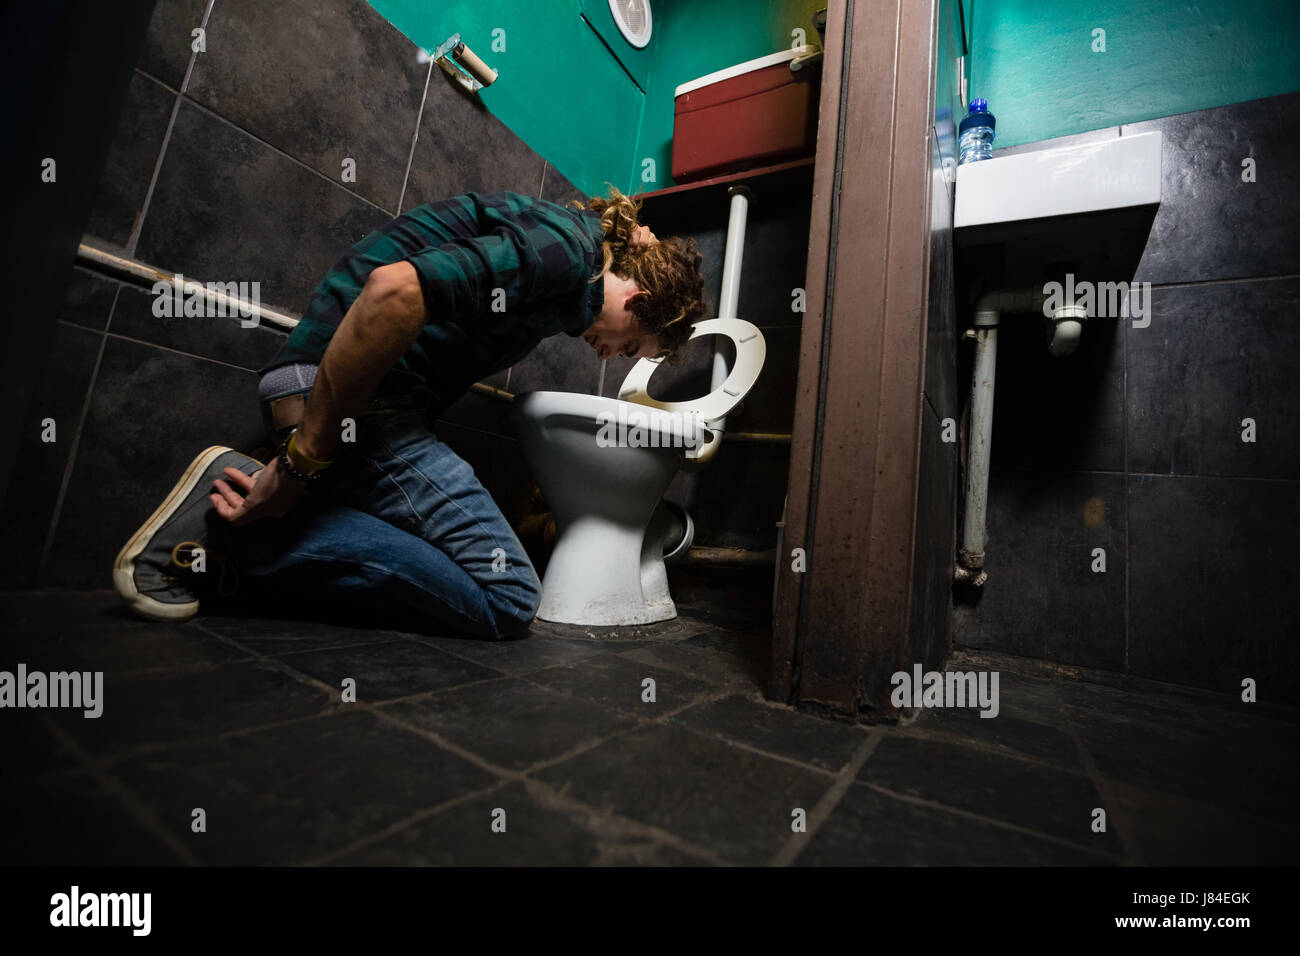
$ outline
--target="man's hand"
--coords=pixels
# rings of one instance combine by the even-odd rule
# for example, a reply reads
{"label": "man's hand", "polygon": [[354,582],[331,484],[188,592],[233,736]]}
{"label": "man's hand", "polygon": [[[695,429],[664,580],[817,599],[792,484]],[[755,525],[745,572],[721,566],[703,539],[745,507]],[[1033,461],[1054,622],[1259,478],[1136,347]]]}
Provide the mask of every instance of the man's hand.
{"label": "man's hand", "polygon": [[238,491],[225,481],[218,479],[213,482],[217,492],[209,496],[220,517],[234,525],[241,525],[263,518],[279,518],[286,514],[294,505],[302,494],[304,483],[281,472],[279,457],[277,457],[252,477],[233,467],[224,468],[224,474],[238,487]]}

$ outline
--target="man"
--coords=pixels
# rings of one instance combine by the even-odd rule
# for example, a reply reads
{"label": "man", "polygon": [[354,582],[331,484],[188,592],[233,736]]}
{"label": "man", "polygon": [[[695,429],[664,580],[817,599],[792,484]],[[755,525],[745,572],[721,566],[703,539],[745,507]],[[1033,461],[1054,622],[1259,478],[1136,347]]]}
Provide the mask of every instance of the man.
{"label": "man", "polygon": [[699,254],[692,240],[658,239],[637,221],[638,205],[615,190],[573,210],[513,193],[468,194],[418,207],[386,224],[351,249],[317,287],[305,315],[265,372],[259,389],[280,449],[267,466],[230,449],[214,446],[199,455],[156,511],[124,546],[114,565],[114,584],[135,612],[155,620],[184,620],[197,613],[201,593],[227,589],[234,576],[250,576],[297,609],[328,595],[411,611],[458,632],[492,638],[521,635],[534,617],[541,584],[514,532],[468,466],[432,433],[429,425],[473,383],[518,361],[547,335],[582,336],[600,358],[669,356],[689,338],[691,325],[704,315]]}

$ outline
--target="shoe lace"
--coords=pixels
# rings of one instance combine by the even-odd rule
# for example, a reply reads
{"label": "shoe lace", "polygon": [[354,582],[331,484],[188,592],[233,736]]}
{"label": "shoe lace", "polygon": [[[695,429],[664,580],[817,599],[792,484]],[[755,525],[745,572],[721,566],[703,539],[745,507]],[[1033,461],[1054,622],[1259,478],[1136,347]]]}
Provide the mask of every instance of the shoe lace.
{"label": "shoe lace", "polygon": [[[217,569],[217,593],[222,597],[230,597],[237,593],[239,585],[239,571],[230,563],[222,552],[207,549],[201,543],[193,541],[181,541],[171,551],[171,561],[174,566],[192,574],[206,573],[206,571],[192,571],[193,566],[196,562],[198,554],[202,553],[205,557],[205,570],[207,561],[211,561]],[[178,580],[172,575],[163,575],[170,581]]]}

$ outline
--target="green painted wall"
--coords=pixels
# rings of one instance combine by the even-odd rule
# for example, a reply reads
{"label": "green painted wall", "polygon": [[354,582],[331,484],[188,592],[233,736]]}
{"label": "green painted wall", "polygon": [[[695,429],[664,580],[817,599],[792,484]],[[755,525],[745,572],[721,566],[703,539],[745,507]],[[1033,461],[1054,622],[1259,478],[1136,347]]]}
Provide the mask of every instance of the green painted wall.
{"label": "green painted wall", "polygon": [[[486,107],[522,139],[551,162],[579,188],[593,194],[603,193],[606,179],[625,191],[631,185],[632,155],[645,96],[581,15],[584,0],[504,0],[498,3],[467,0],[370,0],[372,6],[411,40],[431,52],[454,32],[500,76],[496,82],[478,93]],[[504,30],[505,51],[493,51],[494,30]]]}
{"label": "green painted wall", "polygon": [[[371,5],[410,39],[431,52],[455,32],[501,76],[480,94],[483,103],[518,136],[551,162],[580,189],[592,194],[604,193],[607,180],[626,192],[647,191],[672,185],[670,177],[674,88],[687,80],[791,46],[793,28],[802,28],[814,44],[819,40],[810,23],[813,12],[826,6],[828,0],[652,0],[653,37],[644,51],[633,48],[617,34],[605,0],[392,0],[370,0]],[[505,51],[493,51],[493,30],[505,30]],[[654,180],[643,179],[644,159],[654,160]]]}
{"label": "green painted wall", "polygon": [[[1007,146],[1300,90],[1300,2],[1293,0],[967,0],[972,50],[968,69],[970,97],[986,97],[997,120],[997,146]],[[1093,52],[1093,29],[1105,29],[1106,52]]]}

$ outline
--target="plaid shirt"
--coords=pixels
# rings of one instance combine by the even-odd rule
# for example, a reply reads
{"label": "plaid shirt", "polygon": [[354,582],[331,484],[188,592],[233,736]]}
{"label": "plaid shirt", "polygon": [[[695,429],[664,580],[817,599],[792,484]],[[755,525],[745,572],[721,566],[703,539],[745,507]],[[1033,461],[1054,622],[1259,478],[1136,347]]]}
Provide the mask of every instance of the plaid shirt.
{"label": "plaid shirt", "polygon": [[543,338],[561,332],[577,337],[591,325],[603,304],[603,283],[588,281],[600,269],[603,232],[596,214],[511,192],[471,193],[416,207],[367,236],[345,254],[318,286],[301,321],[265,371],[291,363],[319,364],[333,335],[374,268],[405,260],[417,268],[428,319],[417,340],[382,381],[377,393],[411,397],[437,415],[475,382],[518,361]]}

